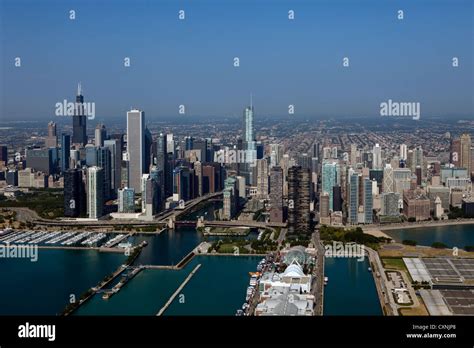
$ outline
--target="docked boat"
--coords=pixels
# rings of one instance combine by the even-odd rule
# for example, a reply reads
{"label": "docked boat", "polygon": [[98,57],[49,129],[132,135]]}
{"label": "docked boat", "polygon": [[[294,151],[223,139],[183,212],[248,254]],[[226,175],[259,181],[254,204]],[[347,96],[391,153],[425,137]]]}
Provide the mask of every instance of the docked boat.
{"label": "docked boat", "polygon": [[328,277],[324,277],[324,285],[327,285],[328,281]]}
{"label": "docked boat", "polygon": [[368,271],[371,272],[372,272],[372,268],[370,267],[368,267]]}

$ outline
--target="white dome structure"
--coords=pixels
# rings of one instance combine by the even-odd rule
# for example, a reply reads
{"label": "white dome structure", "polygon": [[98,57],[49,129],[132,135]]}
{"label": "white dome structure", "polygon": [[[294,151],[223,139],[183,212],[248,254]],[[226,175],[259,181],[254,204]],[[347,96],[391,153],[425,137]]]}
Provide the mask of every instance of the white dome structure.
{"label": "white dome structure", "polygon": [[282,275],[282,276],[293,277],[303,277],[304,275],[304,273],[300,265],[296,263],[293,263],[286,268]]}

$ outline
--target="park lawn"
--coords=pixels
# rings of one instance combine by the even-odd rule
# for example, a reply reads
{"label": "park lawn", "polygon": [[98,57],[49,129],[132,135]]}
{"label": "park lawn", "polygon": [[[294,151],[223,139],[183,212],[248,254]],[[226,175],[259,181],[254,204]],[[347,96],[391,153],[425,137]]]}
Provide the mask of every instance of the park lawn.
{"label": "park lawn", "polygon": [[382,258],[382,263],[383,261],[384,268],[389,269],[393,269],[403,271],[407,271],[407,269],[403,260],[404,259],[398,258]]}

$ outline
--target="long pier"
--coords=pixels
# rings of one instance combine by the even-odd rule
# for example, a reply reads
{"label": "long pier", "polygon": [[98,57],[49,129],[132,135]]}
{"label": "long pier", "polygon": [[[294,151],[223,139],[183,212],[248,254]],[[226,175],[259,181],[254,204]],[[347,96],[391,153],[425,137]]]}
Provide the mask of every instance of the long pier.
{"label": "long pier", "polygon": [[164,312],[171,304],[178,295],[199,269],[201,266],[201,264],[198,264],[190,273],[183,282],[164,305],[157,314],[157,316],[161,316]]}

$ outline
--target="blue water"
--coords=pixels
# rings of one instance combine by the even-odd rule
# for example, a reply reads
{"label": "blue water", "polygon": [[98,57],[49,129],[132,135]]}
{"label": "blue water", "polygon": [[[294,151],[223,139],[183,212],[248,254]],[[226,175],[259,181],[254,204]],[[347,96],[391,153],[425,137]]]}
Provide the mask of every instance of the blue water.
{"label": "blue water", "polygon": [[355,258],[325,258],[325,275],[329,280],[324,289],[324,304],[323,315],[382,315],[382,312],[375,286],[373,274],[368,271],[369,263],[367,257],[361,263]]}
{"label": "blue water", "polygon": [[388,230],[384,232],[393,238],[398,242],[402,242],[404,240],[415,240],[420,245],[430,246],[435,242],[441,242],[445,244],[449,247],[457,247],[462,249],[466,246],[474,246],[474,225],[468,225],[465,224],[461,225],[431,226],[410,229]]}
{"label": "blue water", "polygon": [[197,264],[201,264],[200,268],[187,284],[180,294],[181,296],[177,296],[164,314],[169,316],[178,315],[235,315],[237,309],[240,309],[245,300],[246,290],[249,284],[249,272],[254,272],[261,257],[255,256],[196,256],[187,267],[191,271]]}
{"label": "blue water", "polygon": [[202,241],[203,237],[201,233],[197,232],[194,227],[181,227],[176,230],[167,230],[157,235],[148,235],[142,234],[134,237],[134,244],[146,240],[148,244],[142,251],[134,263],[136,265],[142,264],[169,265],[176,265],[185,256],[190,252]]}
{"label": "blue water", "polygon": [[168,308],[163,315],[233,315],[243,304],[249,280],[248,272],[254,271],[261,257],[233,256],[196,256],[183,270],[144,270],[122,288],[120,292],[114,295],[109,300],[102,300],[100,293],[86,303],[77,311],[74,315],[156,315],[197,264],[201,264],[200,268],[194,275]]}
{"label": "blue water", "polygon": [[1,281],[0,292],[0,315],[53,315],[61,313],[70,299],[70,295],[74,294],[78,301],[81,294],[97,284],[106,276],[118,268],[126,259],[125,255],[120,253],[102,253],[92,250],[61,250],[39,249],[37,262],[32,262],[28,259],[8,259],[0,258],[0,277]]}
{"label": "blue water", "polygon": [[118,292],[107,300],[102,299],[102,295],[98,294],[81,306],[73,315],[156,315],[161,307],[162,307],[186,277],[190,270],[187,268],[179,271],[171,270],[165,270],[149,269],[141,271]]}

